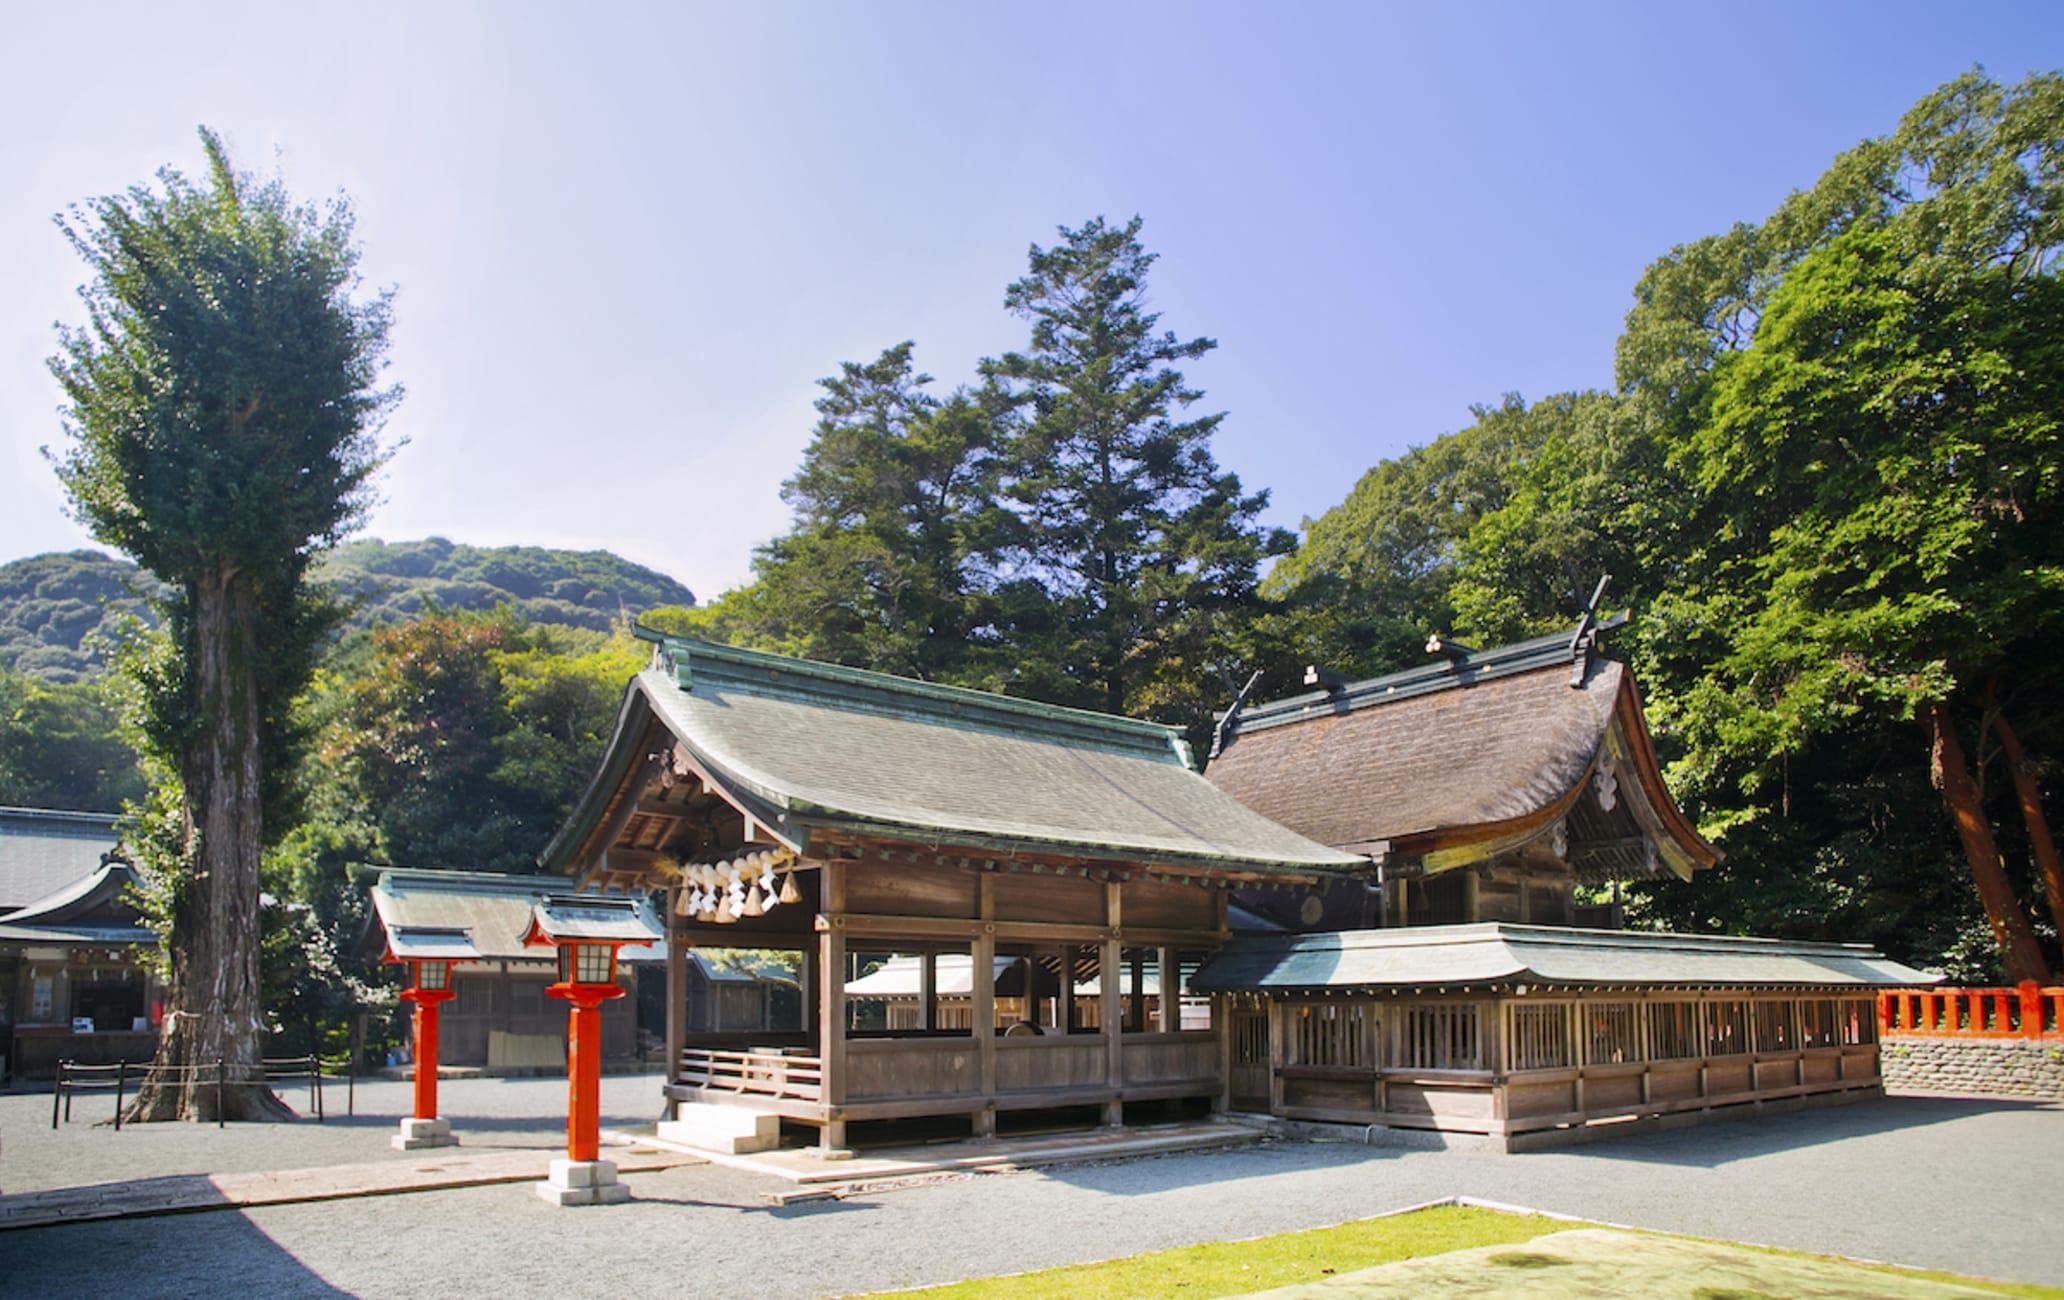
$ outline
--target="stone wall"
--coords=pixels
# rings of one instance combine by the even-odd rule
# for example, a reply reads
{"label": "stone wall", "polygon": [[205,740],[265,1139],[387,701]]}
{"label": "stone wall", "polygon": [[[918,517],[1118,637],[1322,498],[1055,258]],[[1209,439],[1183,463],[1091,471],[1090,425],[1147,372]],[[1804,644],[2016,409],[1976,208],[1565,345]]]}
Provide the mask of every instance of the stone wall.
{"label": "stone wall", "polygon": [[1887,1037],[1880,1046],[1881,1072],[1887,1092],[1974,1096],[2000,1096],[2064,1101],[2064,1042],[1959,1038],[1925,1038]]}

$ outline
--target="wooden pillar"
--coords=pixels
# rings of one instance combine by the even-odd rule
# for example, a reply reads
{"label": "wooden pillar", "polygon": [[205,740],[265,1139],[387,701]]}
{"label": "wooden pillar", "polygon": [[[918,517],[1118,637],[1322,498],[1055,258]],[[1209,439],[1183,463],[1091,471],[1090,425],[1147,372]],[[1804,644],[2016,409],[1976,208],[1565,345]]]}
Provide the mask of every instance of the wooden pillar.
{"label": "wooden pillar", "polygon": [[1121,960],[1120,927],[1122,923],[1121,888],[1116,881],[1106,883],[1106,934],[1099,947],[1100,1005],[1101,1033],[1106,1051],[1106,1082],[1113,1095],[1104,1105],[1103,1122],[1108,1127],[1122,1127],[1123,1107],[1119,1094],[1123,1086],[1123,1034],[1124,1010],[1120,994]]}
{"label": "wooden pillar", "polygon": [[985,1101],[972,1117],[972,1132],[977,1137],[992,1137],[996,1129],[994,1098],[997,1088],[994,992],[994,876],[986,872],[979,875],[977,892],[979,925],[971,947],[971,1031],[975,1037],[979,1075],[979,1089]]}
{"label": "wooden pillar", "polygon": [[1163,1033],[1175,1033],[1181,1030],[1180,1009],[1180,972],[1177,951],[1174,947],[1162,947],[1158,950],[1157,959],[1159,967],[1159,1031]]}
{"label": "wooden pillar", "polygon": [[1480,884],[1480,876],[1477,867],[1465,867],[1462,879],[1462,918],[1465,923],[1475,923],[1481,919],[1479,912]]}
{"label": "wooden pillar", "polygon": [[920,991],[922,1027],[927,1034],[937,1031],[937,1000],[936,953],[928,951],[921,956],[921,980]]}
{"label": "wooden pillar", "polygon": [[1216,1039],[1219,1086],[1212,1099],[1212,1111],[1218,1115],[1231,1111],[1230,1085],[1232,1065],[1232,1044],[1231,1023],[1235,996],[1223,993],[1213,993],[1211,997],[1211,1027]]}
{"label": "wooden pillar", "polygon": [[667,889],[665,896],[665,914],[668,919],[666,978],[667,1011],[665,1023],[666,1045],[666,1063],[663,1077],[670,1082],[678,1078],[686,1029],[687,943],[677,920],[675,909],[682,885]]}
{"label": "wooden pillar", "polygon": [[[845,904],[845,863],[835,859],[824,862],[818,952],[818,1022],[822,1071],[822,1103],[832,1114],[842,1107],[846,1096],[846,937],[843,927]],[[821,1148],[828,1153],[844,1148],[844,1121],[828,1117],[821,1130]]]}
{"label": "wooden pillar", "polygon": [[1061,946],[1055,953],[1057,977],[1056,1006],[1056,1024],[1060,1033],[1065,1036],[1073,1032],[1076,1026],[1075,997],[1073,984],[1074,970],[1072,951],[1068,946]]}

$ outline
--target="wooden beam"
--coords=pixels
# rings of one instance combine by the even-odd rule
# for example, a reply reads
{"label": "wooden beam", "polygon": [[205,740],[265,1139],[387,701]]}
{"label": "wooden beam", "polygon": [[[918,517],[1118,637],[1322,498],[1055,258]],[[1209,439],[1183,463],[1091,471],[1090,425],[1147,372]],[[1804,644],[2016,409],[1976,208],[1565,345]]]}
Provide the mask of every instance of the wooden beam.
{"label": "wooden beam", "polygon": [[839,927],[851,938],[921,941],[970,940],[986,930],[998,943],[1060,943],[1094,945],[1114,935],[1130,946],[1167,945],[1211,948],[1222,944],[1227,936],[1225,931],[1155,928],[1112,930],[1100,925],[1012,921],[986,921],[857,913],[833,914],[819,913],[813,924],[818,931]]}

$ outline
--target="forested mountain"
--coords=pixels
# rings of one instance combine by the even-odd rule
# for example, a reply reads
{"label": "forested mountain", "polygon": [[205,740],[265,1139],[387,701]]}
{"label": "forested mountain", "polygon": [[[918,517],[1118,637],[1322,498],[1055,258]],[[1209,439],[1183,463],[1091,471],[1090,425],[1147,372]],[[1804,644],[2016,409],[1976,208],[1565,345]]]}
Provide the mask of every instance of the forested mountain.
{"label": "forested mountain", "polygon": [[[525,621],[603,631],[619,619],[659,607],[693,605],[694,594],[673,579],[604,551],[581,552],[531,547],[479,547],[435,539],[389,543],[371,538],[344,544],[317,565],[317,578],[336,587],[353,606],[348,629],[361,629],[403,622],[435,609],[478,612],[509,606]],[[80,682],[100,671],[100,657],[88,638],[124,617],[149,613],[141,596],[153,583],[130,561],[91,550],[38,555],[0,565],[0,666],[48,683]]]}
{"label": "forested mountain", "polygon": [[667,576],[604,551],[573,551],[524,546],[478,547],[432,538],[421,541],[387,543],[374,538],[348,542],[327,555],[316,574],[357,604],[353,626],[389,625],[415,618],[432,610],[489,610],[508,605],[528,621],[604,631],[621,618],[659,607],[695,604],[693,592]]}
{"label": "forested mountain", "polygon": [[47,682],[78,682],[99,672],[99,654],[87,644],[88,637],[125,617],[147,612],[140,594],[148,580],[132,562],[89,549],[61,553],[48,553],[0,564],[0,669],[10,669]]}

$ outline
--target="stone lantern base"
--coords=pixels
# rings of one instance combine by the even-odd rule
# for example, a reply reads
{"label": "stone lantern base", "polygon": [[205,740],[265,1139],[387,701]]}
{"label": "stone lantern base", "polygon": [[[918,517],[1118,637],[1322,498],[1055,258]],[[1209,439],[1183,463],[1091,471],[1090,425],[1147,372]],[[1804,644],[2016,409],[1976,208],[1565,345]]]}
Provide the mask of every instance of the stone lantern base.
{"label": "stone lantern base", "polygon": [[564,1206],[622,1203],[631,1199],[629,1186],[618,1181],[617,1165],[608,1160],[580,1161],[559,1158],[551,1161],[549,1180],[537,1185],[536,1190],[542,1199]]}
{"label": "stone lantern base", "polygon": [[402,1118],[400,1122],[400,1132],[391,1138],[391,1145],[398,1150],[410,1150],[458,1145],[459,1138],[450,1131],[449,1122],[441,1119]]}

